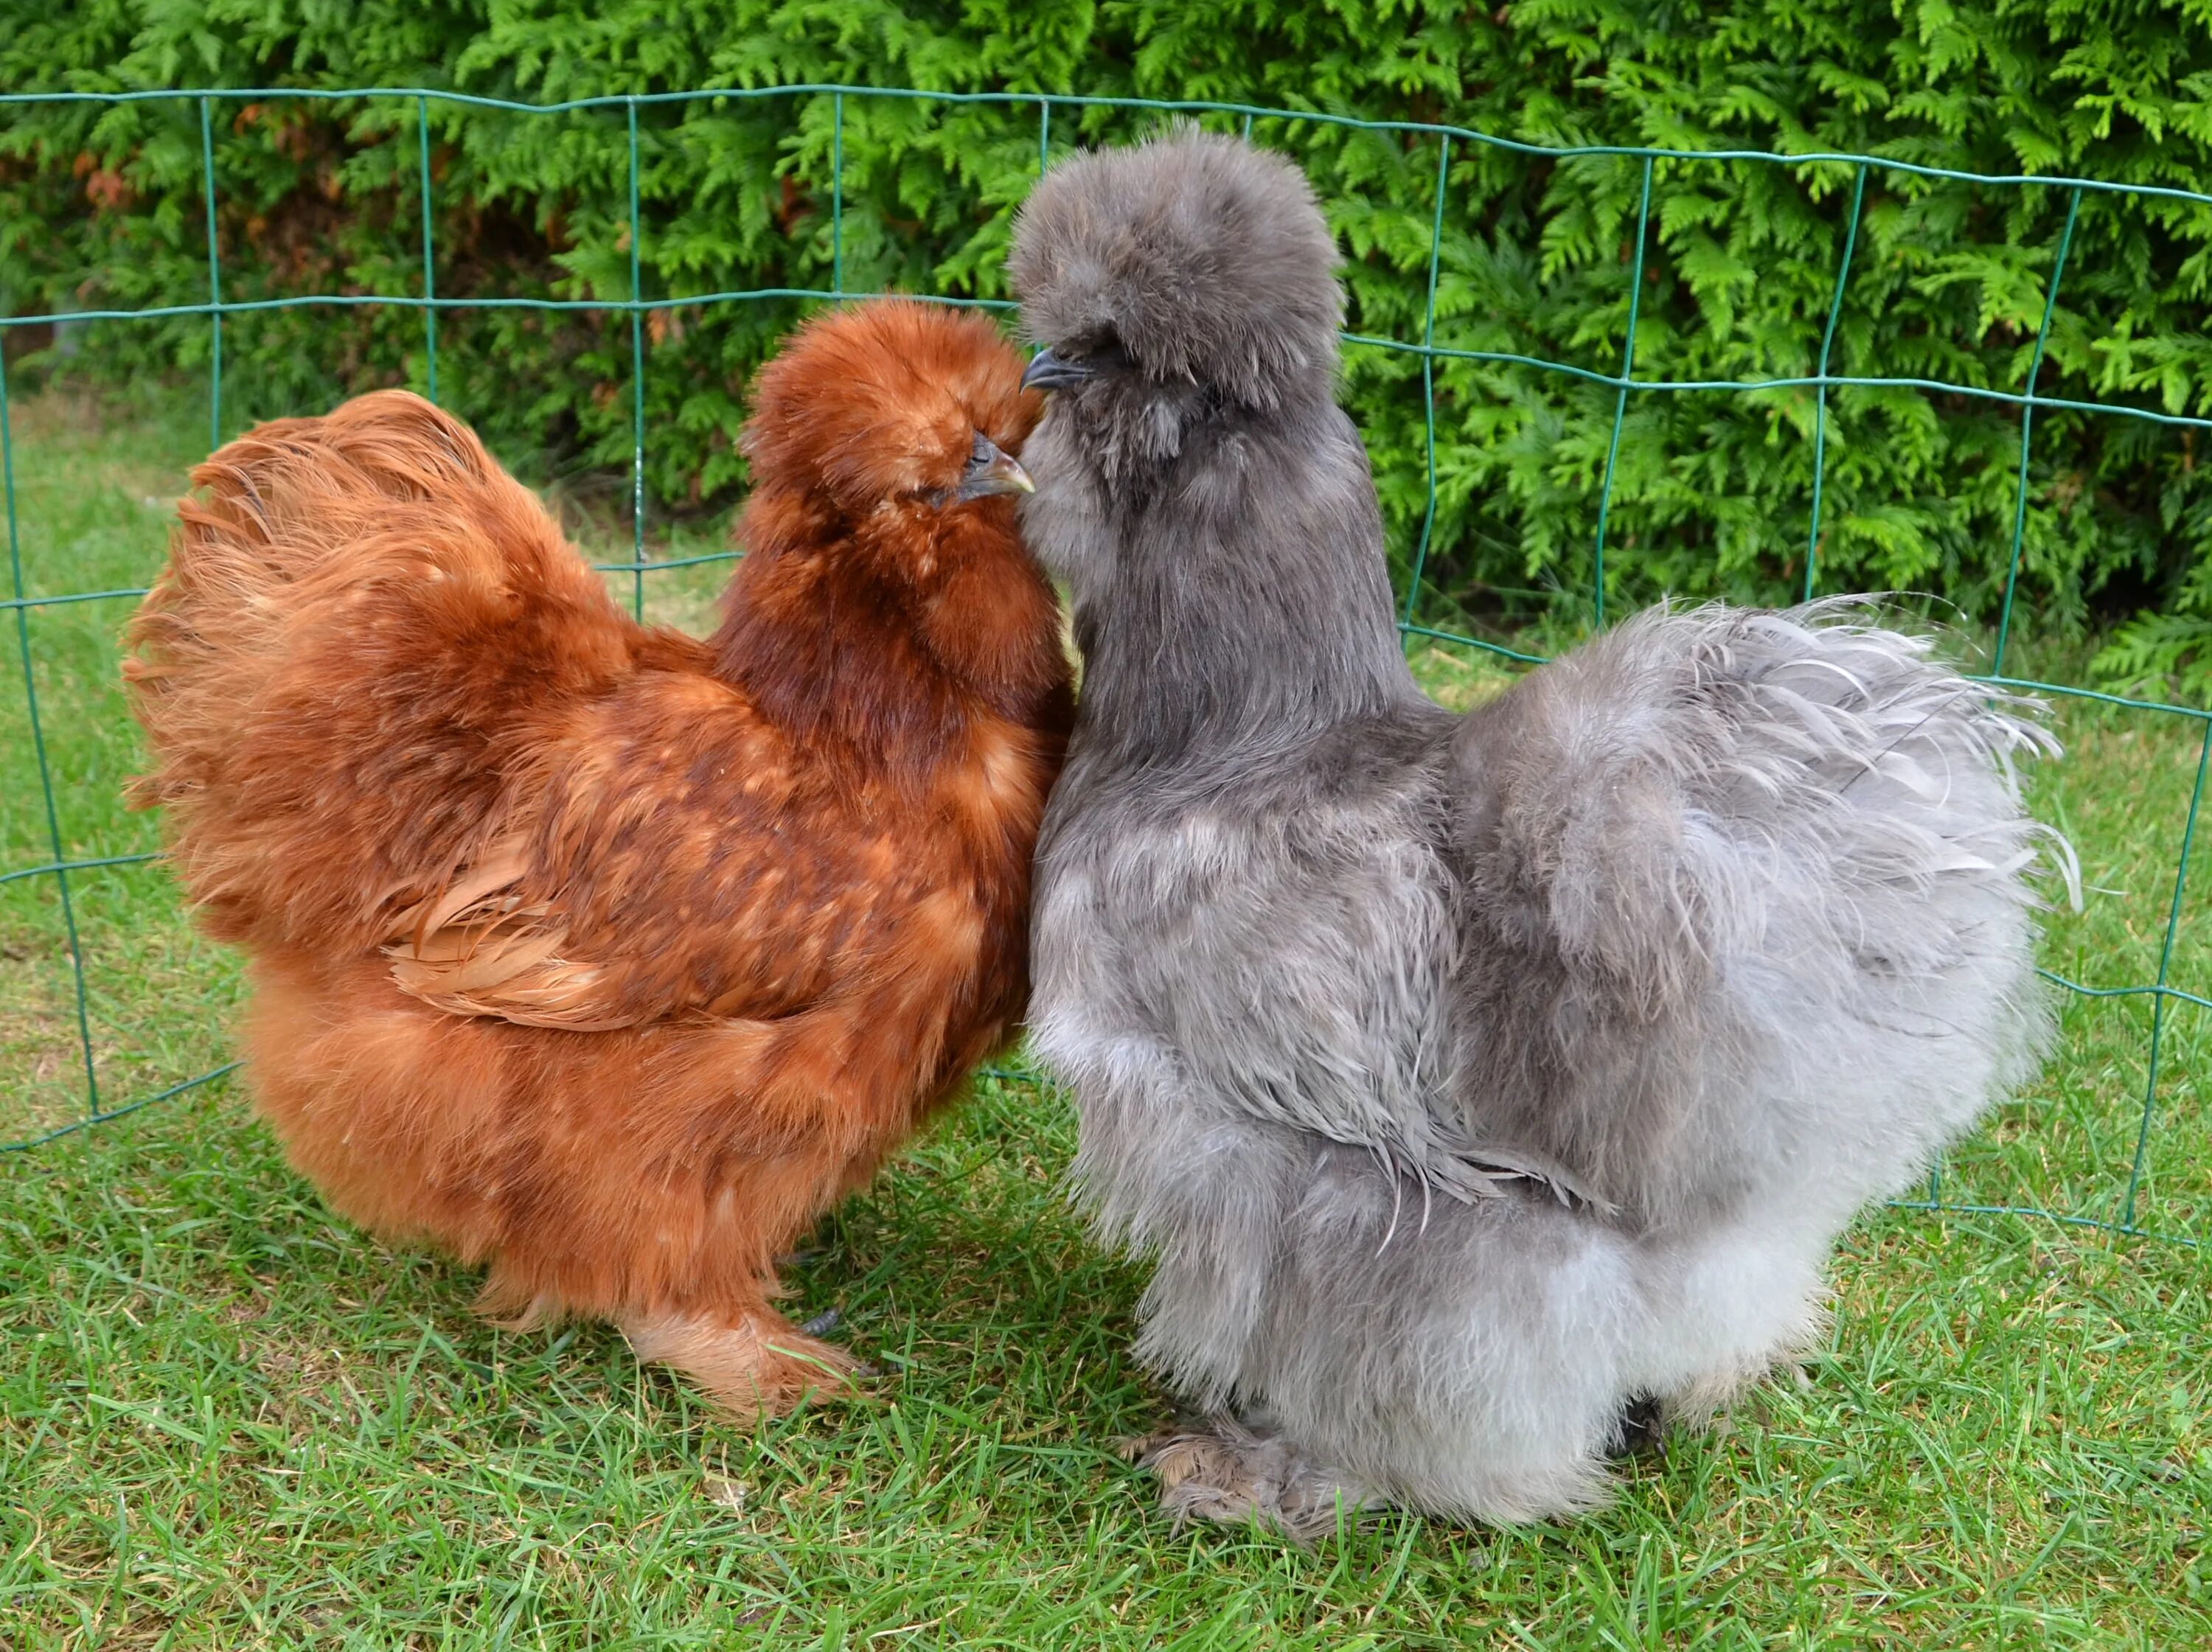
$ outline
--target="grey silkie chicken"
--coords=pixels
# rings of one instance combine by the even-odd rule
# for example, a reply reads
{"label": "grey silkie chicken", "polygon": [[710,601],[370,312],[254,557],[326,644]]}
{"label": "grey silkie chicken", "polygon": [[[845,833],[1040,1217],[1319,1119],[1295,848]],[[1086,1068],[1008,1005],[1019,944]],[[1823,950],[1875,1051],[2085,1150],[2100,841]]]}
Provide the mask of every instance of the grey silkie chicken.
{"label": "grey silkie chicken", "polygon": [[1103,1230],[1154,1257],[1138,1352],[1210,1421],[1144,1443],[1177,1515],[1267,1519],[1301,1536],[1383,1503],[1502,1522],[1548,1516],[1603,1502],[1610,1460],[1672,1418],[1701,1415],[1814,1334],[1829,1248],[1865,1202],[1899,1189],[2038,1061],[2050,1020],[2033,969],[2032,869],[2046,835],[2021,811],[2012,760],[2057,749],[2021,703],[1938,664],[1924,640],[1869,625],[1864,607],[1656,609],[1631,620],[1461,717],[1416,689],[1395,625],[1376,501],[1359,436],[1333,400],[1340,305],[1330,235],[1296,168],[1237,142],[1188,132],[1060,164],[1021,212],[1010,267],[1050,407],[1023,456],[1038,489],[1024,507],[1027,540],[1069,589],[1085,669],[1077,732],[1042,830],[1033,908],[1034,1044],[1079,1102],[1078,1187]]}

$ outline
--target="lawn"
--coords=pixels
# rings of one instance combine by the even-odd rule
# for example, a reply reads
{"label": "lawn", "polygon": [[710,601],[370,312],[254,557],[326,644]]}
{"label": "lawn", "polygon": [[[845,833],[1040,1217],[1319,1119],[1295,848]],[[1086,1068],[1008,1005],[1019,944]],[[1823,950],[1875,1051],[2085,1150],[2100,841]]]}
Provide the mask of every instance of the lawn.
{"label": "lawn", "polygon": [[[799,1315],[839,1306],[844,1337],[878,1369],[867,1400],[744,1432],[595,1327],[507,1335],[471,1317],[471,1278],[433,1257],[392,1254],[332,1218],[283,1163],[234,1080],[216,1080],[0,1161],[0,1648],[876,1647],[2180,1648],[2212,1645],[2212,1382],[2205,1253],[2212,1231],[2205,1011],[2179,1002],[2166,1016],[2157,1111],[2137,1190],[2141,1238],[2028,1216],[1877,1211],[1851,1230],[1835,1266],[1835,1325],[1819,1357],[1778,1375],[1720,1427],[1628,1473],[1617,1508],[1574,1524],[1473,1532],[1392,1515],[1305,1553],[1255,1533],[1169,1530],[1112,1442],[1159,1419],[1166,1402],[1127,1356],[1141,1270],[1091,1248],[1060,1195],[1073,1125],[1064,1101],[1028,1083],[997,1081],[821,1228],[793,1278]],[[2069,754],[2031,777],[2037,805],[2081,850],[2084,908],[2051,914],[2046,965],[2102,988],[2156,977],[2203,726],[2071,700],[2053,713]],[[26,588],[44,594],[142,586],[161,560],[167,504],[206,443],[204,405],[153,386],[126,400],[53,390],[11,407]],[[234,959],[195,938],[158,863],[82,872],[70,880],[101,1097],[128,1103],[221,1066],[239,982]],[[2128,1193],[2142,1114],[2151,999],[2069,998],[2055,1059],[1945,1169],[1945,1200],[2110,1217]],[[27,618],[62,849],[73,859],[145,853],[157,837],[117,796],[137,750],[114,677],[125,598],[35,608]],[[27,1139],[82,1116],[85,1072],[54,879],[0,884],[0,1143]],[[0,872],[45,864],[53,848],[12,642],[0,680]],[[2212,998],[2206,832],[2167,979]],[[647,577],[647,615],[697,628],[724,569],[711,563]],[[1463,704],[1504,680],[1485,658],[1424,646],[1415,663],[1438,696]],[[629,550],[596,495],[562,490],[582,537],[606,560]],[[2013,665],[2078,681],[2080,650],[2031,643]],[[711,522],[653,542],[664,558],[714,550]]]}

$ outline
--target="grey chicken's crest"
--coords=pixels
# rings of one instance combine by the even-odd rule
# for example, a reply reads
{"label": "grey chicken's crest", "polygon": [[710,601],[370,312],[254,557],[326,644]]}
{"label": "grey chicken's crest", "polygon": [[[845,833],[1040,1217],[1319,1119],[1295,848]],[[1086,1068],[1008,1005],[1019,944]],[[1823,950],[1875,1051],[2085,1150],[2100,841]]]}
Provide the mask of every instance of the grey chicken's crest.
{"label": "grey chicken's crest", "polygon": [[1601,635],[1462,718],[1429,702],[1406,667],[1364,450],[1332,396],[1334,256],[1310,194],[1285,164],[1223,139],[1185,135],[1056,167],[1019,222],[1012,266],[1052,404],[1022,455],[1037,488],[1022,508],[1028,543],[1070,588],[1085,671],[1078,725],[1041,836],[1031,920],[1035,1048],[1078,1098],[1078,1185],[1101,1228],[1155,1256],[1138,1352],[1195,1403],[1237,1415],[1152,1454],[1177,1512],[1321,1529],[1342,1500],[1514,1521],[1588,1507],[1605,1497],[1607,1456],[1668,1416],[1707,1408],[1817,1333],[1826,1253],[1864,1202],[1897,1190],[2034,1066],[2051,1023],[2034,967],[2031,865],[2051,840],[2021,809],[2013,761],[2055,750],[2028,701],[1973,682],[1849,600],[1780,612],[1658,607]]}
{"label": "grey chicken's crest", "polygon": [[1309,183],[1291,164],[1236,141],[1187,130],[1133,149],[1082,154],[1054,167],[1021,209],[1009,270],[1033,341],[1080,353],[1119,345],[1153,381],[1197,384],[1245,405],[1273,406],[1296,387],[1328,383],[1334,374],[1342,300],[1332,274],[1334,246]]}

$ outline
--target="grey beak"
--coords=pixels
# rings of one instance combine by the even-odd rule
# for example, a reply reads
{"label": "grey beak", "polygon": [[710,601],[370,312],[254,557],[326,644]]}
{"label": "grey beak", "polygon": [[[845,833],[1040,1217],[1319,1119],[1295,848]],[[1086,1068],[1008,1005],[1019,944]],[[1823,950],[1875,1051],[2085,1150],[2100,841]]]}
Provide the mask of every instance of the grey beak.
{"label": "grey beak", "polygon": [[1088,378],[1094,370],[1088,363],[1067,360],[1055,355],[1048,347],[1039,350],[1030,361],[1020,381],[1022,390],[1039,389],[1047,390],[1062,389],[1079,384]]}
{"label": "grey beak", "polygon": [[1035,484],[1018,462],[984,438],[978,437],[978,458],[984,461],[978,466],[972,466],[956,490],[956,497],[964,500],[1001,495],[1035,493]]}

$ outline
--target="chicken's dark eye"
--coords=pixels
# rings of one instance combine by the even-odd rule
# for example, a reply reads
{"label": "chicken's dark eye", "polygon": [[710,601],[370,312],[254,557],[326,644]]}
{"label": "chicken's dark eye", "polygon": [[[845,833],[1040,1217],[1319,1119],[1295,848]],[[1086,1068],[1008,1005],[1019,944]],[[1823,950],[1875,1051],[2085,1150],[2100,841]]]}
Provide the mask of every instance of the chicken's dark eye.
{"label": "chicken's dark eye", "polygon": [[1065,358],[1089,371],[1126,368],[1133,365],[1133,361],[1115,335],[1107,333],[1081,341],[1077,344],[1060,352]]}

